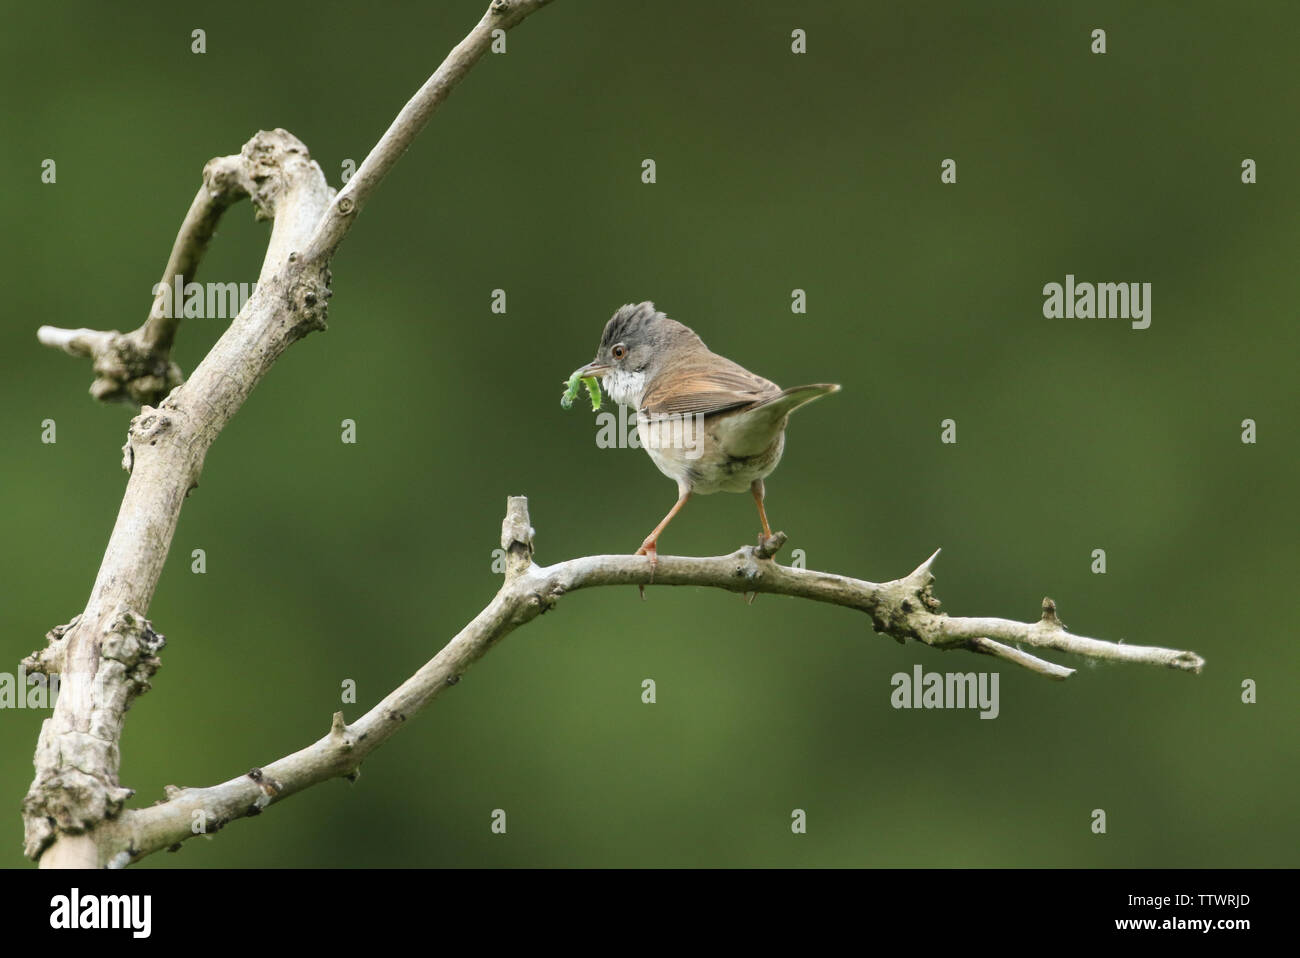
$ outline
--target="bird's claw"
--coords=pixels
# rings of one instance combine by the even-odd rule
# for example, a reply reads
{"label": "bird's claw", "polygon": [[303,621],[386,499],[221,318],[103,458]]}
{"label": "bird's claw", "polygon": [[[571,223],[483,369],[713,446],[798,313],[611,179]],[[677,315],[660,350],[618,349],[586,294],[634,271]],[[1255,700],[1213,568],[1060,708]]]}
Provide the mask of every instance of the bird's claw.
{"label": "bird's claw", "polygon": [[[657,566],[657,544],[653,541],[646,541],[642,545],[635,554],[639,556],[645,555],[650,561],[650,576],[649,583],[652,584]],[[639,585],[638,588],[641,599],[645,600],[645,585]]]}

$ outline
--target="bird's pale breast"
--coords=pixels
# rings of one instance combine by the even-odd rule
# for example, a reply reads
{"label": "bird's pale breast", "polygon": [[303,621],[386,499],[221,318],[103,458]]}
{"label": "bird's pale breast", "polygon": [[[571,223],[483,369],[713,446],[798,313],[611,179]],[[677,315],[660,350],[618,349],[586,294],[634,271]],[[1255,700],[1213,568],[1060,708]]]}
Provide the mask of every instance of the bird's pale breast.
{"label": "bird's pale breast", "polygon": [[733,452],[739,435],[743,431],[747,450],[753,448],[753,436],[736,426],[741,425],[736,414],[650,418],[640,413],[637,424],[639,440],[661,472],[694,494],[703,495],[721,491],[746,493],[754,480],[764,478],[776,468],[782,456],[784,444],[784,421],[766,446],[751,454],[739,456]]}

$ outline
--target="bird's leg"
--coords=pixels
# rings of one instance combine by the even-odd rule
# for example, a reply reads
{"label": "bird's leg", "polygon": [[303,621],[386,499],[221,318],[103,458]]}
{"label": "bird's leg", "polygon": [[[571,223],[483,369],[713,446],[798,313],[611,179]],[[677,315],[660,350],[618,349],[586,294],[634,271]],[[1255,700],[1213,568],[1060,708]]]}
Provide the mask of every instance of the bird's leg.
{"label": "bird's leg", "polygon": [[766,516],[764,505],[765,491],[763,480],[761,479],[755,479],[751,485],[751,491],[757,507],[761,522],[764,542],[771,539],[772,535],[768,520]]}
{"label": "bird's leg", "polygon": [[[690,492],[686,490],[681,490],[677,501],[664,518],[646,538],[635,554],[640,555],[645,555],[650,559],[651,577],[652,582],[657,562],[657,540],[661,533],[690,497]],[[639,586],[641,596],[644,600],[644,586]]]}
{"label": "bird's leg", "polygon": [[[759,543],[760,547],[767,547],[771,541],[772,535],[764,507],[765,487],[762,478],[757,478],[751,484],[751,491],[757,507],[762,527],[762,535]],[[752,604],[758,593],[745,593],[743,597],[747,604]]]}
{"label": "bird's leg", "polygon": [[645,539],[635,555],[646,555],[651,558],[652,566],[657,562],[657,539],[669,523],[681,509],[690,497],[690,491],[685,491],[680,494],[676,502],[663,519]]}

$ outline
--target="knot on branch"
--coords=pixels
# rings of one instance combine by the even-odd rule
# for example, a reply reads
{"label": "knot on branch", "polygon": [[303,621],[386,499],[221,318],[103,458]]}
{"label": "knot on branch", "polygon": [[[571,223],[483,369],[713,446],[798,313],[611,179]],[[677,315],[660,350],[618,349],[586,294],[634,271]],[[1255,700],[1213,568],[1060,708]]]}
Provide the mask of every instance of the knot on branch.
{"label": "knot on branch", "polygon": [[[37,775],[23,802],[26,855],[36,859],[60,832],[78,835],[119,814],[133,791],[117,782],[118,757],[117,743],[124,714],[135,697],[149,689],[149,681],[161,664],[156,654],[166,642],[145,617],[121,608],[105,617],[93,673],[66,670],[61,679],[60,701],[53,717],[44,724],[35,756]],[[70,723],[63,708],[63,698],[89,703],[87,723]],[[58,642],[74,628],[85,628],[86,618],[61,628]]]}
{"label": "knot on branch", "polygon": [[125,609],[116,615],[101,641],[100,650],[101,659],[116,663],[121,669],[120,675],[115,676],[124,691],[127,708],[133,698],[149,690],[150,680],[162,664],[157,654],[165,645],[165,636],[155,630],[147,619]]}
{"label": "knot on branch", "polygon": [[512,26],[534,11],[552,1],[550,0],[492,0],[488,10],[490,15],[507,21],[507,25]]}
{"label": "knot on branch", "polygon": [[255,801],[249,810],[249,814],[257,814],[274,800],[283,789],[283,785],[278,781],[265,774],[261,768],[253,767],[246,775],[259,786],[261,793]]}
{"label": "knot on branch", "polygon": [[127,402],[139,405],[159,403],[174,388],[184,381],[180,367],[165,354],[159,354],[144,343],[138,332],[123,334],[111,332],[93,355],[93,371],[96,377],[90,388],[91,395],[97,400]]}
{"label": "knot on branch", "polygon": [[533,592],[528,600],[532,607],[536,609],[539,614],[543,614],[555,608],[559,599],[563,594],[563,589],[557,588]]}
{"label": "knot on branch", "polygon": [[140,413],[131,419],[128,429],[128,440],[137,443],[151,445],[156,445],[159,438],[172,429],[173,421],[169,415],[151,406],[147,405],[142,408]]}
{"label": "knot on branch", "polygon": [[22,803],[25,822],[24,851],[27,857],[35,860],[53,842],[59,833],[80,834],[102,821],[117,816],[134,791],[116,785],[105,787],[98,778],[67,764],[42,781],[42,790],[38,793],[34,785]]}
{"label": "knot on branch", "polygon": [[244,144],[239,155],[214,158],[205,165],[203,173],[204,183],[212,199],[226,206],[246,195],[253,202],[256,220],[274,219],[280,199],[286,191],[290,168],[295,162],[312,163],[308,149],[297,137],[282,128],[260,131]]}
{"label": "knot on branch", "polygon": [[[749,583],[757,582],[762,576],[763,570],[762,561],[770,559],[775,550],[768,554],[764,549],[761,533],[760,534],[760,544],[756,546],[743,546],[734,555],[738,560],[733,573],[736,578],[742,579]],[[776,535],[784,536],[783,532]]]}
{"label": "knot on branch", "polygon": [[36,650],[22,660],[21,666],[28,673],[37,673],[53,676],[64,671],[67,645],[63,638],[80,622],[81,615],[77,615],[67,624],[55,626],[46,635],[47,645],[44,649]]}
{"label": "knot on branch", "polygon": [[157,446],[160,440],[175,430],[176,424],[173,417],[176,413],[175,405],[165,404],[159,409],[145,404],[139,413],[129,423],[127,434],[127,440],[122,449],[123,455],[122,468],[130,473],[134,467],[138,452]]}
{"label": "knot on branch", "polygon": [[38,331],[38,340],[46,345],[57,347],[74,356],[91,358],[95,377],[89,392],[96,400],[157,405],[174,388],[185,381],[180,367],[170,359],[166,351],[157,349],[146,342],[142,328],[125,334],[115,330],[65,329],[43,325]]}
{"label": "knot on branch", "polygon": [[[293,318],[295,337],[300,338],[313,331],[323,331],[327,328],[328,300],[333,295],[330,286],[332,275],[326,267],[307,267],[293,273],[288,294],[288,305]],[[291,254],[290,259],[291,264],[296,260],[296,254]]]}

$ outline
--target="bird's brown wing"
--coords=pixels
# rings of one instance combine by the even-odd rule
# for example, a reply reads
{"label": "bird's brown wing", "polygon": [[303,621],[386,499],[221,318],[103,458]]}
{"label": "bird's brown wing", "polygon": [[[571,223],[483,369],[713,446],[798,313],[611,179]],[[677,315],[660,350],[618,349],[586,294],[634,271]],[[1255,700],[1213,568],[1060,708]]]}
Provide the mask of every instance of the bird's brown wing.
{"label": "bird's brown wing", "polygon": [[705,415],[745,406],[773,398],[781,392],[779,386],[723,357],[709,353],[677,366],[666,375],[661,375],[649,384],[642,398],[641,411],[649,415]]}

